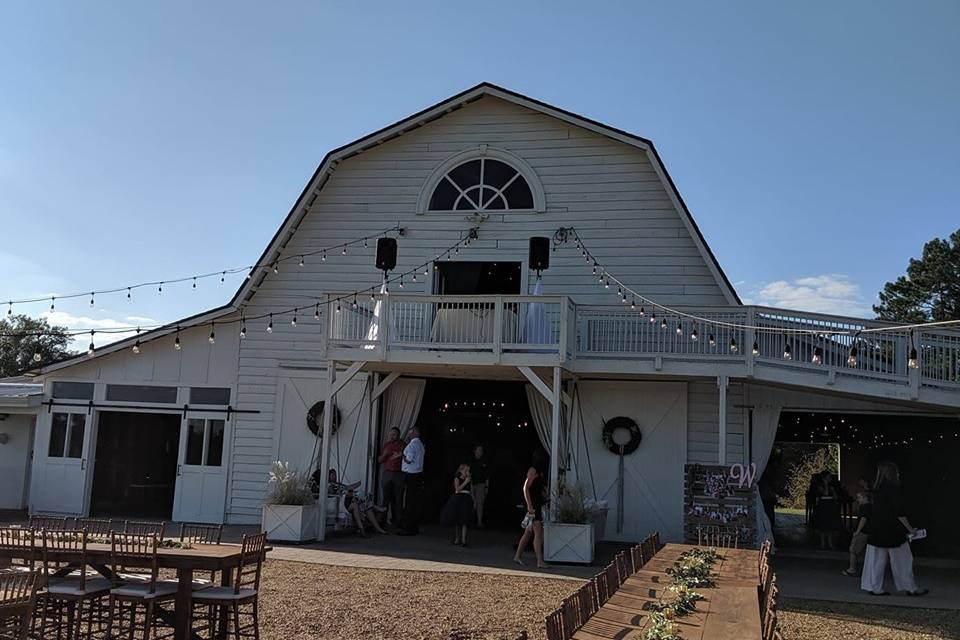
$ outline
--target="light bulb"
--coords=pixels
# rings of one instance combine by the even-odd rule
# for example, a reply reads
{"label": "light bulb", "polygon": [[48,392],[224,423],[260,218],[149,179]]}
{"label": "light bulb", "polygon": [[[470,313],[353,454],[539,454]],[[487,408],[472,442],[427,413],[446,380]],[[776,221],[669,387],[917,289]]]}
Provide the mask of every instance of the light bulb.
{"label": "light bulb", "polygon": [[699,337],[698,330],[694,328],[691,333],[690,337],[692,341],[698,341]]}
{"label": "light bulb", "polygon": [[221,284],[225,282],[225,279],[226,271],[223,271],[220,280]]}
{"label": "light bulb", "polygon": [[851,346],[848,357],[847,362],[848,366],[852,367],[856,367],[858,363],[858,350],[856,346]]}
{"label": "light bulb", "polygon": [[126,296],[128,300],[131,300],[131,290],[128,286],[127,290],[127,294]]}
{"label": "light bulb", "polygon": [[299,261],[298,265],[301,267],[303,267],[305,263],[304,260],[304,256],[301,255],[299,259]]}
{"label": "light bulb", "polygon": [[246,328],[245,323],[241,325],[241,328],[239,334],[240,339],[244,339],[246,336]]}
{"label": "light bulb", "polygon": [[752,355],[755,356],[759,356],[760,354],[760,349],[758,343],[755,341],[752,346]]}
{"label": "light bulb", "polygon": [[660,323],[661,329],[666,329],[668,324],[666,319],[665,318],[661,320],[661,325]]}
{"label": "light bulb", "polygon": [[912,369],[917,369],[919,366],[917,349],[915,347],[911,347],[909,354],[908,361],[908,367]]}
{"label": "light bulb", "polygon": [[404,288],[404,285],[402,277],[401,277],[399,281],[399,288]]}
{"label": "light bulb", "polygon": [[708,342],[711,347],[716,346],[716,340],[714,334],[710,333],[708,336]]}
{"label": "light bulb", "polygon": [[412,280],[413,282],[417,282],[417,276],[415,272],[412,275]]}
{"label": "light bulb", "polygon": [[292,327],[296,327],[297,325],[297,310],[295,309],[290,323]]}
{"label": "light bulb", "polygon": [[272,269],[275,274],[278,274],[279,271],[277,263],[274,263]]}
{"label": "light bulb", "polygon": [[682,324],[678,323],[675,331],[678,336],[682,336],[683,334]]}
{"label": "light bulb", "polygon": [[158,286],[158,294],[161,294],[162,292],[162,288],[163,284],[161,281]]}
{"label": "light bulb", "polygon": [[266,332],[269,334],[272,334],[273,330],[272,314],[273,313],[269,314],[269,320],[268,324],[266,328]]}
{"label": "light bulb", "polygon": [[631,299],[630,304],[631,311],[636,309],[635,300]]}
{"label": "light bulb", "polygon": [[140,346],[140,342],[138,339],[133,346],[131,351],[135,354],[139,354],[141,350]]}
{"label": "light bulb", "polygon": [[195,276],[193,279],[192,286],[192,288],[195,289],[197,288],[197,280]]}
{"label": "light bulb", "polygon": [[174,346],[175,350],[180,351],[182,347],[179,336],[179,334],[175,337]]}
{"label": "light bulb", "polygon": [[215,331],[213,327],[214,326],[211,326],[211,330],[208,339],[209,344],[215,344]]}
{"label": "light bulb", "polygon": [[346,255],[347,253],[347,248],[345,244],[342,249],[342,255]]}
{"label": "light bulb", "polygon": [[320,319],[320,310],[319,303],[317,303],[315,309],[314,317],[316,321]]}
{"label": "light bulb", "polygon": [[51,300],[50,311],[54,311],[55,307],[55,297],[52,297]]}
{"label": "light bulb", "polygon": [[321,255],[321,260],[322,262],[326,262],[326,254],[325,250],[324,250]]}
{"label": "light bulb", "polygon": [[817,346],[814,349],[811,361],[813,364],[820,365],[823,363],[823,351],[821,347]]}
{"label": "light bulb", "polygon": [[645,316],[645,308],[642,306],[641,305],[639,312],[639,313],[641,317]]}
{"label": "light bulb", "polygon": [[337,301],[335,309],[336,313],[340,313],[341,309],[341,305],[339,301]]}
{"label": "light bulb", "polygon": [[784,348],[783,354],[783,358],[787,360],[792,360],[792,349],[790,343],[785,343]]}
{"label": "light bulb", "polygon": [[351,305],[351,306],[353,309],[357,309],[358,305],[357,298],[355,294],[354,296]]}
{"label": "light bulb", "polygon": [[95,303],[94,299],[94,295],[91,291],[91,297],[89,303],[90,307],[94,307]]}
{"label": "light bulb", "polygon": [[737,353],[738,351],[738,346],[736,340],[732,337],[729,344],[729,349],[731,353]]}
{"label": "light bulb", "polygon": [[425,276],[429,275],[429,268],[427,267],[425,267],[423,273],[424,277]]}

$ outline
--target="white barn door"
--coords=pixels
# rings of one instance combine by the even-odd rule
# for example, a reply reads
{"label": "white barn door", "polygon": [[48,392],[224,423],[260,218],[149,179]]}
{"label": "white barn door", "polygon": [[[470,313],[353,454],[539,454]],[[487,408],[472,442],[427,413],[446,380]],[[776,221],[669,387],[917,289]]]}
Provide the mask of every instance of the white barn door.
{"label": "white barn door", "polygon": [[[587,381],[580,384],[580,398],[597,494],[610,504],[604,539],[637,542],[658,529],[665,540],[680,542],[683,537],[683,500],[684,466],[686,459],[687,392],[685,383],[606,381]],[[636,421],[642,433],[642,442],[635,452],[624,457],[623,530],[616,532],[619,484],[619,456],[609,451],[602,443],[603,420],[625,415]],[[578,430],[569,437],[576,439],[578,465],[575,474],[587,490],[588,495],[592,495],[582,435]]]}
{"label": "white barn door", "polygon": [[173,514],[173,519],[178,521],[222,523],[224,519],[227,481],[227,461],[226,448],[229,441],[229,422],[218,414],[188,412],[181,425],[181,431]]}
{"label": "white barn door", "polygon": [[74,412],[57,411],[41,416],[46,419],[38,420],[38,430],[32,474],[33,478],[31,494],[31,513],[53,513],[84,516],[88,513],[89,483],[92,472],[92,448],[95,414],[82,410]]}

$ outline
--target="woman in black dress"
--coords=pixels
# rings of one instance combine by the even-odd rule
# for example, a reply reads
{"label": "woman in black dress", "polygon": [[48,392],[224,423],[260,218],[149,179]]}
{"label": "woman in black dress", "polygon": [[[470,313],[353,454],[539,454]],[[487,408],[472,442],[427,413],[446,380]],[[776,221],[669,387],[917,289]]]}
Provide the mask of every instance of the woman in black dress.
{"label": "woman in black dress", "polygon": [[820,474],[818,483],[816,500],[814,508],[814,527],[819,537],[820,549],[834,549],[837,534],[842,528],[841,503],[841,496],[833,476],[829,471],[825,471]]}
{"label": "woman in black dress", "polygon": [[453,544],[467,547],[467,531],[469,527],[474,525],[476,516],[473,499],[471,493],[471,485],[472,481],[470,465],[461,463],[453,480],[453,494],[448,500],[441,513],[441,522],[446,525],[452,525],[456,528]]}
{"label": "woman in black dress", "polygon": [[524,563],[521,557],[532,537],[538,568],[547,568],[543,558],[543,507],[545,503],[544,493],[545,489],[543,474],[536,466],[530,466],[523,487],[523,496],[527,509],[527,513],[524,519],[524,532],[518,544],[514,560],[518,564],[523,565]]}

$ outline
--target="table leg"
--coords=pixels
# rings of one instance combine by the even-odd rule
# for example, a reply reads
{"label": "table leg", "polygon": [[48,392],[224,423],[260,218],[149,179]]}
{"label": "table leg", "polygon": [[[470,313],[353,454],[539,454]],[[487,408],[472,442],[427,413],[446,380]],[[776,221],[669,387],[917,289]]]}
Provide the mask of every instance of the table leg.
{"label": "table leg", "polygon": [[178,589],[175,602],[175,640],[188,640],[191,636],[192,602],[193,568],[180,568],[178,571]]}

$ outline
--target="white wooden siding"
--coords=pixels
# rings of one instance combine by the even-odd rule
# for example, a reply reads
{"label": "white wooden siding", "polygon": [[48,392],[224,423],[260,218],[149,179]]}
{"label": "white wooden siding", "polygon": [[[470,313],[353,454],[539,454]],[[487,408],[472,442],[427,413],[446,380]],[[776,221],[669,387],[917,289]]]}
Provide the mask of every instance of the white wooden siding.
{"label": "white wooden siding", "polygon": [[[717,464],[719,447],[719,390],[716,381],[697,381],[688,383],[688,414],[687,461],[692,463]],[[744,401],[743,385],[731,382],[727,390],[727,430],[726,459],[729,464],[745,461],[744,441],[747,421],[746,411],[743,407]]]}

